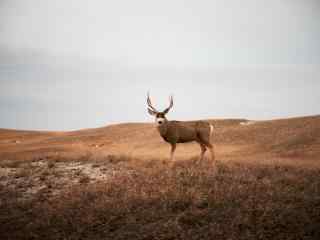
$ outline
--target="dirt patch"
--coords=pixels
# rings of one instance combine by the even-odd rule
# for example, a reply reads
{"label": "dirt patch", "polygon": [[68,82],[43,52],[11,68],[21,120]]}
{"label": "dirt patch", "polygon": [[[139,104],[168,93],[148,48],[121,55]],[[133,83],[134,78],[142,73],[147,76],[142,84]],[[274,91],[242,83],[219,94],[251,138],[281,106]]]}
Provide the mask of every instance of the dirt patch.
{"label": "dirt patch", "polygon": [[[0,167],[0,188],[18,193],[18,199],[25,200],[33,197],[40,193],[49,196],[56,195],[65,190],[79,183],[85,184],[88,183],[92,183],[100,181],[107,181],[115,176],[120,172],[120,168],[115,164],[108,162],[104,163],[100,162],[67,161],[34,161],[23,164],[20,164],[19,167]],[[125,169],[121,169],[121,174],[125,174]]]}

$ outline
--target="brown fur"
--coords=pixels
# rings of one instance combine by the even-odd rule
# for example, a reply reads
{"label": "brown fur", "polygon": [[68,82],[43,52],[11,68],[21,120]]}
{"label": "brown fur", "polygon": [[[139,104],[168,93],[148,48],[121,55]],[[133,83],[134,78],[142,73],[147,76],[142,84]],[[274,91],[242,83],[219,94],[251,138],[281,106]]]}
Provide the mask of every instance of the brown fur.
{"label": "brown fur", "polygon": [[202,160],[207,149],[210,148],[212,161],[214,161],[214,152],[213,145],[211,142],[211,127],[210,123],[203,121],[192,121],[188,122],[176,121],[169,121],[165,119],[164,123],[158,126],[158,130],[162,138],[167,142],[171,144],[171,160],[173,160],[174,151],[175,151],[177,143],[183,143],[195,141],[200,145],[201,150],[200,157],[200,161]]}
{"label": "brown fur", "polygon": [[200,121],[187,122],[175,121],[165,121],[163,124],[158,126],[158,129],[160,134],[164,140],[172,144],[178,143],[182,143],[194,141],[201,143],[210,144],[210,125],[208,122]]}

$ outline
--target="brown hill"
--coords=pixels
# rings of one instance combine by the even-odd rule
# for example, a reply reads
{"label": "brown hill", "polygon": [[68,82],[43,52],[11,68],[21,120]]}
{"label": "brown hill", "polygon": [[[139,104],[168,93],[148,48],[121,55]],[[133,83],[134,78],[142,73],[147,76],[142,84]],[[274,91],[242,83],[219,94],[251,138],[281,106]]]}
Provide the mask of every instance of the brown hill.
{"label": "brown hill", "polygon": [[[98,128],[67,132],[22,131],[14,130],[0,129],[0,159],[15,160],[25,160],[53,158],[64,158],[77,159],[89,156],[96,158],[100,158],[117,155],[124,155],[131,158],[154,158],[167,159],[170,147],[160,137],[154,124],[146,123],[126,123]],[[303,159],[307,162],[315,162],[320,156],[320,116],[263,121],[252,121],[240,119],[208,120],[215,125],[215,134],[214,141],[218,160],[258,159],[265,159],[269,158],[274,160],[291,159]],[[178,145],[177,152],[177,160],[196,157],[200,150],[197,144],[192,143]]]}
{"label": "brown hill", "polygon": [[136,123],[113,125],[107,127],[68,132],[49,132],[21,131],[0,129],[0,239],[250,239],[320,239],[320,160],[320,116],[264,121],[250,121],[241,119],[210,120],[215,126],[215,144],[218,162],[214,165],[205,160],[202,164],[195,164],[192,160],[196,159],[200,151],[199,146],[193,143],[179,145],[177,151],[177,163],[170,165],[161,160],[168,159],[169,147],[160,137],[154,124]]}

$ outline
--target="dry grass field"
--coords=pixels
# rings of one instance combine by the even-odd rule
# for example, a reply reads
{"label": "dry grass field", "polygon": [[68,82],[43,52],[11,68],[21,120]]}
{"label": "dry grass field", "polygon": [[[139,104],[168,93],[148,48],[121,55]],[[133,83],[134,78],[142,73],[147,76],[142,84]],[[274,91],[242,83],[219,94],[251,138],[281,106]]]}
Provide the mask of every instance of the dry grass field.
{"label": "dry grass field", "polygon": [[132,123],[68,132],[49,132],[21,131],[0,129],[0,239],[187,239],[320,239],[320,116],[264,121],[250,121],[242,119],[209,120],[215,127],[214,141],[216,152],[216,164],[211,166],[208,155],[203,163],[195,163],[201,150],[197,144],[191,143],[177,145],[176,160],[172,166],[168,165],[169,145],[161,139],[153,124]]}

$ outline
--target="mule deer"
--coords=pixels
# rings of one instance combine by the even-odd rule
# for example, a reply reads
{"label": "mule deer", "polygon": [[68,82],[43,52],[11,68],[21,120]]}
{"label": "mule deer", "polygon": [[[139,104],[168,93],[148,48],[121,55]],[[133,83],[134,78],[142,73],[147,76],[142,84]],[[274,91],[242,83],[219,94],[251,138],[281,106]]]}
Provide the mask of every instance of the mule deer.
{"label": "mule deer", "polygon": [[171,152],[170,159],[172,164],[174,157],[174,153],[176,149],[176,143],[183,143],[195,141],[200,145],[201,150],[200,157],[199,161],[202,161],[207,148],[209,148],[211,155],[211,159],[214,163],[215,156],[214,152],[214,148],[212,142],[213,126],[209,122],[203,121],[171,121],[167,120],[166,115],[170,110],[173,106],[173,98],[174,97],[170,96],[170,104],[168,108],[161,112],[155,109],[152,104],[149,94],[147,96],[148,111],[150,115],[155,116],[155,121],[157,125],[158,130],[162,138],[171,145]]}

